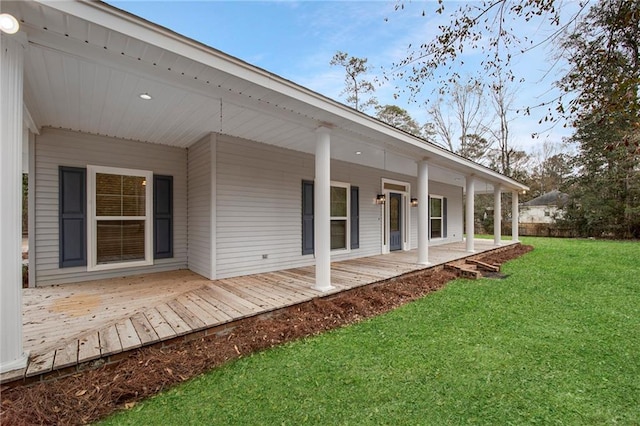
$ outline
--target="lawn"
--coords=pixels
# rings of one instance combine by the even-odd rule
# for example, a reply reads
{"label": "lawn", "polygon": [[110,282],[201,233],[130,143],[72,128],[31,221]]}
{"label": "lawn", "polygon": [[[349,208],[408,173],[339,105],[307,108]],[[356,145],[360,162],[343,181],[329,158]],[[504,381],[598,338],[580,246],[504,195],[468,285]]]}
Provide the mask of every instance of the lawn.
{"label": "lawn", "polygon": [[355,425],[530,424],[640,424],[640,242],[546,239],[523,239],[536,250],[503,266],[507,279],[474,281],[456,280],[442,290],[392,312],[349,327],[275,348],[231,363],[107,419],[103,424],[233,424],[260,425],[285,424]]}

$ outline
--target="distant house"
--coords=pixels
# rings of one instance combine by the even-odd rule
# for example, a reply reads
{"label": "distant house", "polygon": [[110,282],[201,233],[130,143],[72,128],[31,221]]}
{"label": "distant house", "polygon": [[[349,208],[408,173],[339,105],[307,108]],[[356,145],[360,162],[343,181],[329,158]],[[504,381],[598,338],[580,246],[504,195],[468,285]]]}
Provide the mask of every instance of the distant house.
{"label": "distant house", "polygon": [[[429,264],[428,246],[459,241],[467,234],[467,252],[473,252],[474,220],[463,220],[474,215],[474,193],[493,193],[498,212],[501,192],[513,193],[513,238],[517,240],[518,195],[527,186],[269,72],[102,2],[3,1],[0,8],[21,23],[18,33],[1,33],[2,122],[0,208],[2,347],[0,370],[18,368],[25,358],[21,351],[20,240],[22,154],[27,153],[29,178],[29,285],[41,286],[186,268],[212,280],[315,264],[315,289],[331,289],[330,261],[417,249],[416,263]],[[500,244],[499,225],[495,244]]]}
{"label": "distant house", "polygon": [[521,204],[520,208],[519,225],[521,235],[549,235],[549,225],[555,224],[557,218],[562,218],[564,214],[563,208],[567,204],[569,196],[565,193],[563,193],[558,190],[554,190]]}

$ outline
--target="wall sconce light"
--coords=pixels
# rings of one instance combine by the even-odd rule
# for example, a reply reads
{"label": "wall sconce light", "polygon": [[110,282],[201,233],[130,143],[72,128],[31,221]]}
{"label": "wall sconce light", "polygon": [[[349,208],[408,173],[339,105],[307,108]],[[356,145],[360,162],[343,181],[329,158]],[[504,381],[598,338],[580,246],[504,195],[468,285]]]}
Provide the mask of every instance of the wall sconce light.
{"label": "wall sconce light", "polygon": [[375,203],[380,205],[385,204],[386,198],[384,194],[378,194],[376,198]]}
{"label": "wall sconce light", "polygon": [[418,199],[416,198],[411,198],[410,201],[411,207],[417,207],[418,205]]}

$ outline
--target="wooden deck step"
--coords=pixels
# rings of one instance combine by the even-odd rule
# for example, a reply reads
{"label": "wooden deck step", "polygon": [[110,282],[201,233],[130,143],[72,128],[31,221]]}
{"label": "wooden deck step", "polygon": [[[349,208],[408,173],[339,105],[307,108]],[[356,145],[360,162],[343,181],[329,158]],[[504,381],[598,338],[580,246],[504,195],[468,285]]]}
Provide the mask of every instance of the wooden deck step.
{"label": "wooden deck step", "polygon": [[479,269],[490,272],[500,272],[500,266],[486,263],[478,260],[472,259],[466,259],[466,263],[474,265]]}
{"label": "wooden deck step", "polygon": [[451,270],[455,272],[460,278],[478,279],[481,277],[481,273],[475,265],[469,265],[461,263],[448,263],[443,267],[447,270]]}

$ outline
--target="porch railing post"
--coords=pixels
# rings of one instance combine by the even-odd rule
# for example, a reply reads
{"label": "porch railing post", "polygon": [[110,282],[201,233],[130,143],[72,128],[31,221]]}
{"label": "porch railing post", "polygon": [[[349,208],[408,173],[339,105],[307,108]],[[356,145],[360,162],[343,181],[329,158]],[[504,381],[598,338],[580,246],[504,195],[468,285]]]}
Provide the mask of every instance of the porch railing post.
{"label": "porch railing post", "polygon": [[473,176],[466,176],[466,210],[465,214],[466,226],[466,251],[470,253],[475,252],[474,245],[474,210],[475,188],[475,180]]}
{"label": "porch railing post", "polygon": [[317,133],[315,156],[315,180],[314,199],[315,259],[316,263],[315,267],[316,277],[314,288],[320,291],[324,292],[332,289],[331,280],[331,271],[330,258],[331,252],[330,217],[330,129],[324,126],[317,129]]}
{"label": "porch railing post", "polygon": [[519,196],[517,191],[512,191],[512,242],[519,242],[519,228],[518,230],[519,222],[519,199],[518,201]]}
{"label": "porch railing post", "polygon": [[498,246],[501,245],[502,220],[501,203],[501,197],[502,193],[500,184],[496,184],[494,188],[494,245]]}
{"label": "porch railing post", "polygon": [[428,164],[426,159],[425,159],[418,162],[418,183],[417,187],[418,209],[418,264],[428,265],[430,263],[428,259],[429,247],[429,234],[428,226],[429,222],[428,213],[429,188],[428,173]]}
{"label": "porch railing post", "polygon": [[22,222],[21,218],[22,208],[22,160],[23,116],[23,65],[26,36],[21,31],[14,35],[0,33],[0,111],[0,183],[0,291],[2,295],[0,299],[0,372],[16,370],[26,367],[28,356],[23,352],[22,319],[22,259],[21,236]]}

